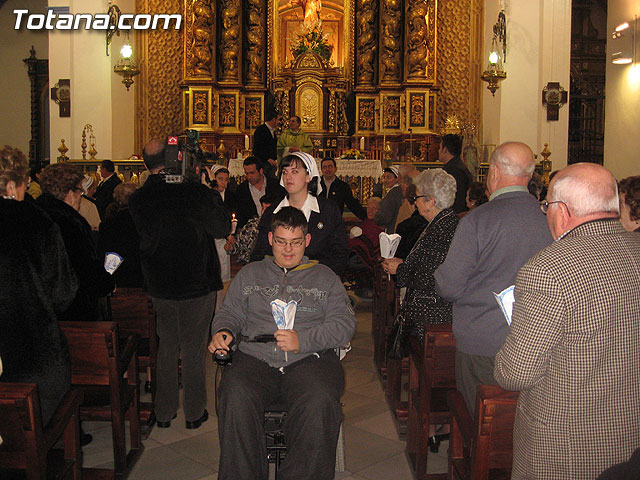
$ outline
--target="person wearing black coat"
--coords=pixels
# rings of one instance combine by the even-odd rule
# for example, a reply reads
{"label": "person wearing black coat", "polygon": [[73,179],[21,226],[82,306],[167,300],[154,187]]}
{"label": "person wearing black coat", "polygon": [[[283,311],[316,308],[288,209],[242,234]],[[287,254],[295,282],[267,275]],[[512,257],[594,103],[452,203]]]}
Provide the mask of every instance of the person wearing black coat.
{"label": "person wearing black coat", "polygon": [[[337,204],[342,215],[345,203],[354,215],[363,220],[367,219],[367,213],[358,200],[354,197],[350,186],[345,182],[336,177],[337,166],[335,160],[331,158],[326,158],[321,161],[322,176],[321,179],[322,191],[321,195],[332,200]],[[327,189],[327,182],[329,186]]]}
{"label": "person wearing black coat", "polygon": [[108,272],[104,269],[104,258],[99,258],[92,240],[91,228],[84,218],[77,211],[82,192],[82,181],[84,177],[81,171],[69,163],[57,163],[44,168],[41,177],[42,195],[36,200],[36,204],[46,211],[60,228],[66,251],[78,280],[78,292],[71,306],[60,316],[60,320],[69,321],[100,321],[104,319],[104,305],[99,300],[113,291],[116,283]]}
{"label": "person wearing black coat", "polygon": [[311,155],[301,152],[296,152],[284,158],[281,164],[282,171],[281,180],[287,191],[287,196],[278,204],[271,205],[260,218],[258,238],[251,257],[251,261],[257,261],[272,253],[268,238],[268,233],[271,229],[271,222],[274,214],[286,206],[294,206],[303,211],[308,220],[308,232],[311,236],[310,242],[305,251],[305,255],[329,267],[338,275],[344,273],[347,265],[349,254],[348,238],[342,216],[336,204],[320,195],[316,197],[318,186],[319,174],[315,160]]}
{"label": "person wearing black coat", "polygon": [[100,167],[100,174],[103,179],[99,184],[94,195],[95,202],[99,212],[101,219],[104,219],[107,207],[113,202],[113,193],[117,185],[122,183],[115,172],[115,166],[111,160],[102,160]]}
{"label": "person wearing black coat", "polygon": [[278,121],[278,117],[276,113],[272,111],[265,114],[265,123],[256,128],[253,138],[253,145],[252,154],[261,161],[265,174],[269,177],[275,178],[277,165],[277,136],[275,132]]}
{"label": "person wearing black coat", "polygon": [[[58,227],[47,214],[31,202],[21,201],[26,185],[23,181],[28,159],[19,151],[21,158],[15,159],[10,163],[18,163],[20,173],[5,164],[0,169],[0,304],[0,357],[2,361],[2,371],[0,381],[34,383],[38,384],[42,422],[46,426],[63,397],[70,388],[71,370],[67,340],[58,325],[59,315],[66,310],[75,297],[78,286],[76,277],[70,264],[60,232]],[[19,192],[8,191],[17,188]]]}

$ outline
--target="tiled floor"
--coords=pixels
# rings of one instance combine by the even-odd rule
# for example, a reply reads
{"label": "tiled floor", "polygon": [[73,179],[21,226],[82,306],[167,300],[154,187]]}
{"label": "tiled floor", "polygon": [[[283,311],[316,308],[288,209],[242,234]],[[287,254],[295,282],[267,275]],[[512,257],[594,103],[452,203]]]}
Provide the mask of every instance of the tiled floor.
{"label": "tiled floor", "polygon": [[[356,298],[357,330],[352,343],[353,349],[342,362],[346,372],[346,390],[342,399],[344,416],[345,456],[346,472],[336,474],[336,479],[349,480],[378,479],[411,480],[412,475],[404,453],[405,442],[398,440],[395,427],[372,359],[373,347],[371,332],[371,302],[361,301]],[[148,439],[144,441],[145,449],[129,476],[130,480],[171,479],[178,480],[217,479],[217,467],[219,456],[219,447],[213,395],[209,395],[208,409],[211,414],[209,420],[196,430],[187,430],[181,409],[169,429],[154,428]],[[84,448],[84,467],[112,468],[111,432],[108,424],[100,422],[84,422],[84,429],[94,437],[93,442]],[[443,442],[438,454],[429,454],[429,473],[444,473],[447,467],[447,442]],[[212,362],[207,362],[208,385],[213,386],[215,367]]]}

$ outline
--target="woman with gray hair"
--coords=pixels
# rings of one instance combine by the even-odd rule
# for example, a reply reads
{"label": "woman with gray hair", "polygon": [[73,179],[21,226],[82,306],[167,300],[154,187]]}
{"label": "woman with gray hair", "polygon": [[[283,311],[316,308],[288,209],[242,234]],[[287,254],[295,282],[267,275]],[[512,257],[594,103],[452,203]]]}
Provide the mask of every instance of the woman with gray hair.
{"label": "woman with gray hair", "polygon": [[[429,222],[423,231],[409,254],[404,261],[398,258],[385,259],[382,263],[385,272],[396,275],[396,286],[407,288],[402,307],[406,320],[411,327],[411,335],[424,344],[425,324],[443,324],[452,322],[452,304],[442,299],[437,293],[433,274],[446,257],[459,220],[452,208],[456,192],[456,180],[440,168],[424,170],[414,181],[416,187],[415,204],[420,214]],[[431,437],[429,443],[433,452],[437,452],[439,441],[438,437]],[[431,430],[430,437],[435,433]],[[420,355],[424,354],[421,348]]]}

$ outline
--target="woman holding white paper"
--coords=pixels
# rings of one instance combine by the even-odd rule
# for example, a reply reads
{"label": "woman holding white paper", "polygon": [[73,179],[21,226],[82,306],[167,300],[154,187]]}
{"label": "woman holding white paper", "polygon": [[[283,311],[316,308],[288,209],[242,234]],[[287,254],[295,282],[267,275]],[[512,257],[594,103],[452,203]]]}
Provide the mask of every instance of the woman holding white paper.
{"label": "woman holding white paper", "polygon": [[[445,259],[457,226],[459,219],[451,207],[455,199],[456,183],[454,178],[441,169],[428,169],[421,173],[415,180],[416,187],[415,204],[419,212],[429,222],[409,254],[404,261],[398,258],[385,259],[382,263],[384,270],[388,273],[396,274],[396,286],[407,288],[402,308],[406,319],[411,327],[411,335],[424,343],[425,324],[440,324],[452,322],[452,304],[442,299],[436,291],[433,274],[437,268]],[[432,427],[429,444],[432,452],[437,452],[440,440]]]}
{"label": "woman holding white paper", "polygon": [[322,191],[317,164],[312,156],[303,152],[296,152],[284,157],[280,165],[280,184],[287,190],[287,195],[279,204],[270,206],[261,217],[257,242],[251,257],[251,261],[261,260],[266,255],[271,255],[271,248],[268,242],[268,234],[273,215],[286,206],[292,206],[302,211],[307,219],[311,241],[305,253],[310,259],[315,259],[331,268],[336,274],[341,275],[346,267],[349,254],[348,237],[339,208],[335,202],[318,194]]}

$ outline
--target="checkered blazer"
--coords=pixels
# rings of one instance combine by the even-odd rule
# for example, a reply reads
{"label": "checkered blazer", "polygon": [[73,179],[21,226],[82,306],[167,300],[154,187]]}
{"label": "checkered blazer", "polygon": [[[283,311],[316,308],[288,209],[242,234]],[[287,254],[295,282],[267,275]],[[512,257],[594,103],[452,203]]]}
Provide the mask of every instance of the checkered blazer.
{"label": "checkered blazer", "polygon": [[563,238],[541,251],[522,267],[517,277],[512,325],[506,341],[496,357],[494,374],[497,381],[506,389],[521,391],[514,428],[514,452],[513,479],[592,480],[610,465],[627,460],[640,444],[640,234],[624,231],[618,220],[608,219],[589,222],[576,228]]}

